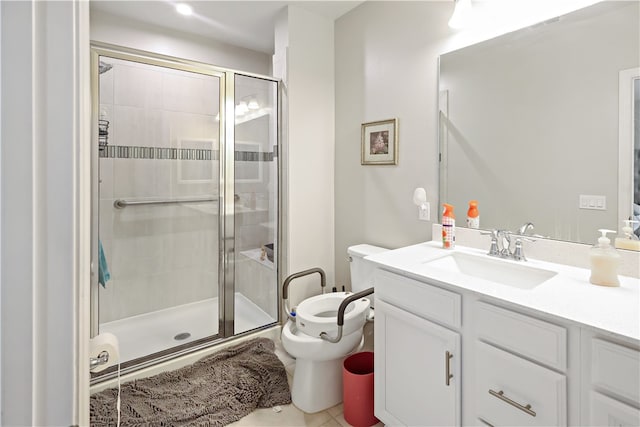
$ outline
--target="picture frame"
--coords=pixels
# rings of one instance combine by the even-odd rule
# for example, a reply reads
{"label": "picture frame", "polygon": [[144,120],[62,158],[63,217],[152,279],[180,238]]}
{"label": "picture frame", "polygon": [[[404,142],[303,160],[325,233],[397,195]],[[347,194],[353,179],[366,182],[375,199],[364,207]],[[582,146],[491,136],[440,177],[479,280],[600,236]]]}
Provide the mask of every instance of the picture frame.
{"label": "picture frame", "polygon": [[361,124],[361,165],[397,165],[398,161],[398,118],[365,123]]}

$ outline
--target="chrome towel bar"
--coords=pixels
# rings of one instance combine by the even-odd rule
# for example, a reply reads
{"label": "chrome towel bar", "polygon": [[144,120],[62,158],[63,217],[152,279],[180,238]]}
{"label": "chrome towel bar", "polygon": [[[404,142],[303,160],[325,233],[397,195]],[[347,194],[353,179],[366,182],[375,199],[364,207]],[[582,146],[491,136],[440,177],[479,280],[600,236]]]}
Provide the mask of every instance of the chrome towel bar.
{"label": "chrome towel bar", "polygon": [[129,206],[152,205],[170,204],[191,203],[198,203],[207,202],[218,201],[218,198],[207,197],[205,198],[177,199],[163,199],[135,200],[129,200],[119,199],[115,200],[113,204],[116,209],[122,209]]}

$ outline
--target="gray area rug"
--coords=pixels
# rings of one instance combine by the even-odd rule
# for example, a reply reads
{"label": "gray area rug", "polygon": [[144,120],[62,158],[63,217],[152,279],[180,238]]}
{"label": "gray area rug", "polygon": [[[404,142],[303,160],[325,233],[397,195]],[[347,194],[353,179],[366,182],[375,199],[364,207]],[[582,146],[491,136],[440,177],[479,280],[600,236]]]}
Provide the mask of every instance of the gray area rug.
{"label": "gray area rug", "polygon": [[[286,373],[282,363],[274,353],[275,347],[273,341],[265,338],[258,338],[228,348],[206,357],[187,367],[127,383],[121,384],[121,426],[222,426],[238,420],[255,409],[291,403],[291,398]],[[90,422],[92,426],[115,426],[117,418],[116,404],[117,388],[102,391],[91,396],[90,403]]]}

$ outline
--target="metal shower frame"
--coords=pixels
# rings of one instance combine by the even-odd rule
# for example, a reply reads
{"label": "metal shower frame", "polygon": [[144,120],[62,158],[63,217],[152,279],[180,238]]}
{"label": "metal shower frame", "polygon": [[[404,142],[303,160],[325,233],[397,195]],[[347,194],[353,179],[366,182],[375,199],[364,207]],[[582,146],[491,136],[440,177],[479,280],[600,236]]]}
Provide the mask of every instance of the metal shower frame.
{"label": "metal shower frame", "polygon": [[[219,132],[220,166],[218,207],[219,249],[218,253],[219,321],[218,334],[122,364],[121,373],[125,374],[203,349],[242,335],[253,333],[281,323],[282,317],[280,286],[283,272],[284,234],[282,217],[284,204],[281,198],[283,190],[282,109],[282,81],[272,77],[215,66],[209,64],[93,41],[91,45],[91,89],[92,129],[91,170],[92,180],[91,225],[92,271],[90,289],[90,337],[97,335],[99,326],[99,288],[97,266],[99,219],[99,185],[98,181],[99,151],[98,137],[99,103],[99,61],[102,56],[213,76],[220,78],[220,123]],[[278,184],[277,189],[277,245],[276,272],[277,318],[275,322],[234,336],[235,242],[234,170],[235,126],[235,76],[252,77],[277,83],[276,93],[277,119],[276,139]],[[91,383],[98,383],[116,377],[114,366],[93,377]]]}

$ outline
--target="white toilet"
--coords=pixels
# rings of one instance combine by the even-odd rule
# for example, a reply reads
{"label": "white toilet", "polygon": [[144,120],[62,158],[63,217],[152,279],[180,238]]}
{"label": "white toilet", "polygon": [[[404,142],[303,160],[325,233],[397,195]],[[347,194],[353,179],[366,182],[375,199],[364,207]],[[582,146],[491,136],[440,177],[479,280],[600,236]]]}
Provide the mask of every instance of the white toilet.
{"label": "white toilet", "polygon": [[358,299],[350,304],[345,311],[342,338],[336,344],[320,338],[320,333],[324,332],[331,337],[336,337],[338,333],[337,318],[338,308],[344,298],[354,293],[362,291],[373,286],[372,279],[374,268],[362,258],[388,250],[379,247],[363,244],[347,248],[350,259],[351,282],[353,292],[341,292],[327,293],[306,299],[297,306],[295,322],[289,319],[283,327],[281,338],[284,349],[292,356],[296,358],[296,364],[291,392],[293,404],[304,412],[311,413],[325,410],[336,405],[342,401],[342,363],[346,355],[361,348],[363,341],[363,327],[369,314],[372,297]]}

